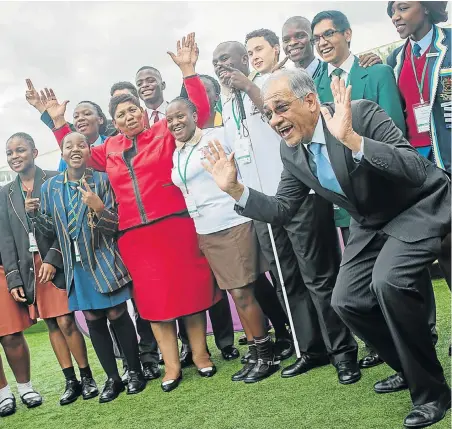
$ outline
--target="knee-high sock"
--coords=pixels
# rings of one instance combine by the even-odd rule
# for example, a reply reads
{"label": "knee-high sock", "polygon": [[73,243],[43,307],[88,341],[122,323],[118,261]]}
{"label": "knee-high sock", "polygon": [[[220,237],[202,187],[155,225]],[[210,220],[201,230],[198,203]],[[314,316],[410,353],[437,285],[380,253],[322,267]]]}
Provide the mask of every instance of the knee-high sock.
{"label": "knee-high sock", "polygon": [[94,349],[103,369],[107,375],[107,377],[116,380],[120,380],[113,348],[113,344],[107,324],[107,318],[105,317],[97,320],[87,320],[87,324]]}
{"label": "knee-high sock", "polygon": [[136,371],[141,371],[141,365],[139,357],[138,341],[134,325],[128,312],[129,311],[125,311],[119,318],[109,321],[113,326],[127,362],[129,370]]}

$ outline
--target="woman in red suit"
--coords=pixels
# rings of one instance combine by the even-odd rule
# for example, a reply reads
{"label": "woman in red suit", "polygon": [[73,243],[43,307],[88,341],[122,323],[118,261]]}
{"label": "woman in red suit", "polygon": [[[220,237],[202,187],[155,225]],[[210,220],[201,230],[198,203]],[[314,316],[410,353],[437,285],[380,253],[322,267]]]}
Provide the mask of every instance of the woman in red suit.
{"label": "woman in red suit", "polygon": [[[193,358],[201,376],[213,375],[215,369],[206,350],[205,335],[205,324],[202,312],[217,302],[220,296],[213,283],[209,266],[198,247],[194,223],[188,215],[184,199],[180,190],[171,182],[172,157],[175,147],[175,140],[168,129],[166,119],[161,120],[150,129],[145,129],[143,120],[144,115],[138,99],[129,95],[121,95],[112,99],[110,103],[110,113],[120,134],[107,139],[103,145],[91,148],[91,159],[90,166],[97,170],[107,172],[118,203],[120,237],[118,243],[121,255],[133,279],[135,301],[142,318],[150,321],[165,362],[166,373],[162,385],[163,391],[170,391],[177,387],[182,377],[178,353],[175,319],[184,317],[193,353]],[[197,107],[201,124],[208,119],[210,111],[206,90],[194,70],[198,54],[193,32],[177,44],[177,54],[169,53],[183,73],[184,83],[190,98]],[[56,127],[54,131],[59,143],[71,131],[64,118],[67,101],[59,105],[52,90],[46,89],[41,98]]]}

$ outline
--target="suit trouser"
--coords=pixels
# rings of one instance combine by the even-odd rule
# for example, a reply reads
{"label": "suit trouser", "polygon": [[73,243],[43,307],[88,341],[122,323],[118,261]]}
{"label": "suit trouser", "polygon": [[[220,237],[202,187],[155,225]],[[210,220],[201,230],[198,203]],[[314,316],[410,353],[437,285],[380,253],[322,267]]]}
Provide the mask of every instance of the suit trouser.
{"label": "suit trouser", "polygon": [[[308,196],[303,202],[298,212],[284,228],[272,227],[282,271],[297,338],[301,351],[310,354],[323,354],[328,353],[334,364],[344,360],[357,360],[357,345],[351,333],[338,316],[331,306],[331,298],[339,267],[339,257],[337,235],[334,223],[332,205],[318,195],[313,194]],[[277,290],[282,304],[282,290],[277,273],[275,260],[269,237],[267,225],[261,222],[255,222],[261,247],[277,280]]]}
{"label": "suit trouser", "polygon": [[[234,333],[233,324],[230,306],[226,291],[222,291],[222,299],[214,305],[208,310],[216,345],[220,350],[227,346],[232,346],[234,343]],[[183,319],[179,319],[178,322],[179,332],[179,336],[183,344],[190,349],[188,337],[185,325]]]}
{"label": "suit trouser", "polygon": [[[353,332],[369,345],[396,371],[403,373],[408,384],[413,403],[417,405],[437,400],[440,395],[448,391],[447,384],[433,344],[428,319],[429,309],[426,303],[425,296],[420,290],[419,281],[425,270],[434,260],[436,255],[440,250],[440,237],[432,238],[413,243],[406,243],[380,232],[376,233],[369,231],[369,238],[374,235],[365,247],[354,257],[341,267],[333,294],[332,303],[333,307]],[[361,233],[360,239],[365,240],[365,236]]]}
{"label": "suit trouser", "polygon": [[450,290],[451,288],[451,234],[449,233],[443,240],[441,246],[441,253],[438,259],[439,264]]}

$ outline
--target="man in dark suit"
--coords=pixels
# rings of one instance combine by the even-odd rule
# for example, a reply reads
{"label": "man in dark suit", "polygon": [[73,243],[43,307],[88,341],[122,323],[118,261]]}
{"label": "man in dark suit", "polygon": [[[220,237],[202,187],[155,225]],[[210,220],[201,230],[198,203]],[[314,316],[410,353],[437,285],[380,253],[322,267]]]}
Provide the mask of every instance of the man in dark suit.
{"label": "man in dark suit", "polygon": [[211,143],[212,155],[206,168],[211,171],[219,187],[231,195],[237,202],[236,210],[245,216],[274,224],[284,224],[289,221],[312,189],[326,199],[346,209],[351,215],[350,238],[345,250],[332,299],[332,306],[352,331],[373,347],[398,374],[376,384],[376,390],[381,393],[391,392],[392,380],[402,378],[405,385],[397,383],[398,389],[409,388],[414,407],[405,419],[405,426],[411,428],[426,427],[442,419],[450,407],[450,391],[432,341],[423,294],[417,289],[419,277],[440,251],[442,238],[450,232],[451,212],[451,182],[444,172],[418,154],[403,137],[401,132],[383,110],[373,102],[365,100],[351,101],[351,86],[345,87],[345,82],[333,77],[332,88],[335,104],[320,105],[313,80],[303,70],[281,70],[271,76],[262,90],[265,114],[271,125],[282,137],[281,152],[284,168],[277,194],[273,198],[245,187],[237,181],[233,155],[226,157],[221,147],[218,152]]}

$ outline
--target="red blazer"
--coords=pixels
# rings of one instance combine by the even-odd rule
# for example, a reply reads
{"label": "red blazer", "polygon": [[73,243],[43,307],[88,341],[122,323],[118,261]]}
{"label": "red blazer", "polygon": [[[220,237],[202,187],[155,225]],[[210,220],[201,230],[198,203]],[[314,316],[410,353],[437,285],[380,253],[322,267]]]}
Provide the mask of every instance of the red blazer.
{"label": "red blazer", "polygon": [[[186,207],[181,191],[171,182],[172,158],[175,147],[175,140],[168,129],[166,119],[162,119],[150,129],[146,129],[134,138],[136,144],[137,154],[132,160],[130,169],[124,158],[124,151],[132,147],[133,141],[121,134],[108,138],[102,145],[91,148],[91,155],[90,166],[96,170],[107,172],[109,180],[114,191],[118,205],[119,223],[119,229],[124,230],[149,223],[172,214],[185,211]],[[200,129],[208,119],[210,114],[210,107],[205,88],[198,76],[193,76],[185,79],[185,84],[190,100],[197,106]],[[64,136],[71,132],[70,127],[66,125],[54,131],[59,145]]]}

